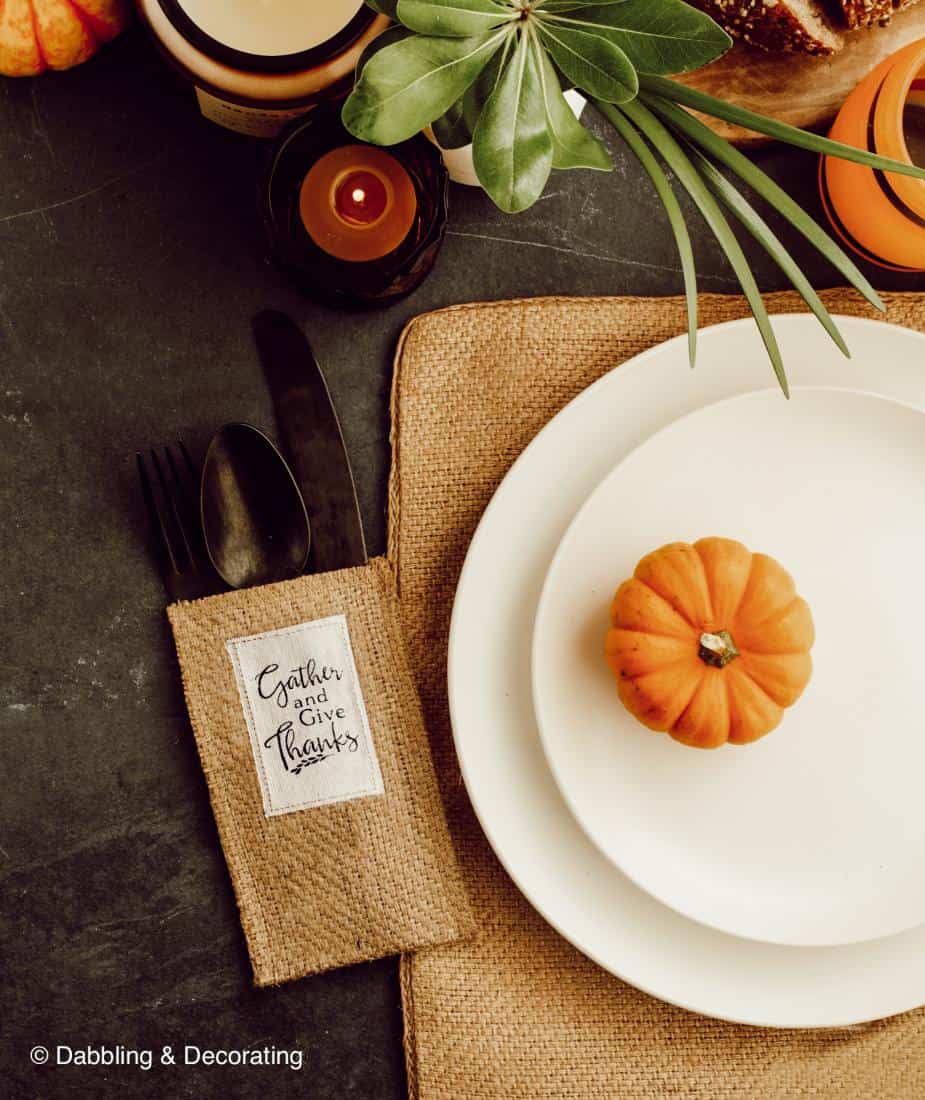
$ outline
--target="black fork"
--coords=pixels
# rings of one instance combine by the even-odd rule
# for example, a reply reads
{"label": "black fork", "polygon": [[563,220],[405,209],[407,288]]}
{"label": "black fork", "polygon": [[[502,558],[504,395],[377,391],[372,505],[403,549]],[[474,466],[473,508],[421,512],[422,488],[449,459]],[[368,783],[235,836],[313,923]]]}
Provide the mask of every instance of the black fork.
{"label": "black fork", "polygon": [[139,452],[136,456],[139,478],[154,538],[156,553],[167,593],[171,600],[190,600],[219,591],[220,585],[205,551],[198,505],[199,485],[199,471],[182,441],[174,446],[168,445],[150,450],[146,456]]}

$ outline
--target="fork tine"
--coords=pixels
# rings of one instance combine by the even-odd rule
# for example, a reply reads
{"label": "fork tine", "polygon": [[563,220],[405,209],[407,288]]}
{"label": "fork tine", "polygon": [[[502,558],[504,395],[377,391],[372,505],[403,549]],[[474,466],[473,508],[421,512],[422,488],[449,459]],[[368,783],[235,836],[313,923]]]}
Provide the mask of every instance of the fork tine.
{"label": "fork tine", "polygon": [[189,451],[182,440],[177,440],[176,447],[182,457],[174,468],[178,480],[181,484],[189,522],[188,533],[194,549],[197,564],[206,572],[211,572],[211,565],[202,525],[200,496],[201,471],[190,455]]}
{"label": "fork tine", "polygon": [[136,459],[142,491],[149,517],[165,589],[171,602],[198,599],[222,591],[224,587],[211,567],[202,530],[198,501],[198,470],[184,444],[179,440],[175,445],[165,445],[150,449],[147,454],[136,452]]}
{"label": "fork tine", "polygon": [[157,498],[148,473],[143,456],[140,452],[136,452],[137,469],[150,524],[158,541],[161,556],[166,558],[174,572],[180,572],[174,552],[173,543],[162,511],[157,502]]}
{"label": "fork tine", "polygon": [[[208,558],[201,523],[199,496],[200,474],[185,445],[181,440],[177,440],[176,447],[164,447],[180,500],[180,512],[183,523],[184,538],[191,552],[191,566],[195,569],[207,569]],[[179,456],[175,458],[175,449]]]}
{"label": "fork tine", "polygon": [[199,478],[199,472],[188,451],[182,440],[178,440],[177,445],[182,455],[185,462],[188,474],[192,478],[194,482],[198,482]]}
{"label": "fork tine", "polygon": [[[185,560],[177,571],[182,572],[195,568],[195,559],[193,549],[187,534],[186,525],[184,521],[178,496],[179,489],[175,463],[168,446],[163,446],[166,462],[173,473],[177,488],[170,485],[156,451],[152,449],[151,454],[154,466],[165,498],[168,504],[175,528],[179,536],[185,556]],[[175,554],[176,559],[180,556]]]}
{"label": "fork tine", "polygon": [[175,458],[173,449],[166,445],[164,449],[177,490],[182,499],[182,503],[187,514],[185,518],[192,529],[186,532],[189,542],[199,548],[200,540],[194,537],[199,531],[198,508],[198,486],[199,474],[185,446],[181,441],[177,441],[176,447],[182,457],[182,462]]}

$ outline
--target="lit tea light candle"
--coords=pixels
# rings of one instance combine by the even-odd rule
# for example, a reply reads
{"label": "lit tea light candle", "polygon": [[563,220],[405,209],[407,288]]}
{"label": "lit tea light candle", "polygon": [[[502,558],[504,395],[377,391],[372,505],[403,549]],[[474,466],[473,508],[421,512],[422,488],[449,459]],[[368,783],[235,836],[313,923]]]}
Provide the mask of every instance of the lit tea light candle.
{"label": "lit tea light candle", "polygon": [[376,260],[394,251],[406,239],[414,224],[418,206],[414,185],[408,172],[396,157],[380,148],[356,144],[330,150],[316,161],[303,180],[299,197],[299,213],[304,227],[317,246],[337,259],[359,263]]}
{"label": "lit tea light candle", "polygon": [[335,211],[344,220],[353,225],[369,225],[375,223],[384,213],[388,204],[388,192],[386,183],[375,173],[368,171],[361,171],[349,174],[336,188],[334,198]]}
{"label": "lit tea light candle", "polygon": [[339,102],[320,105],[286,129],[277,141],[259,192],[260,210],[273,260],[303,291],[328,304],[349,308],[384,305],[410,294],[431,272],[442,242],[447,218],[447,175],[439,150],[422,134],[387,149],[358,142],[343,126]]}

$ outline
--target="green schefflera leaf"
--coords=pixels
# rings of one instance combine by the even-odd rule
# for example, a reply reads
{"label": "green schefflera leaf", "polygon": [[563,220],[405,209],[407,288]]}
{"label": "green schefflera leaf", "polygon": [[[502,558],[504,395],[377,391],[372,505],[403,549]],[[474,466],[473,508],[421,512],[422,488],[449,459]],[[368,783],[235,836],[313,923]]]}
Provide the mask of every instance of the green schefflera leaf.
{"label": "green schefflera leaf", "polygon": [[553,167],[559,169],[587,168],[606,171],[612,170],[613,162],[605,146],[580,123],[565,98],[553,65],[538,43],[534,43],[541,90],[549,134],[553,145]]}
{"label": "green schefflera leaf", "polygon": [[505,22],[519,19],[519,12],[510,6],[500,4],[492,0],[397,0],[397,18],[407,28],[424,35],[458,37],[468,37],[485,34]]}
{"label": "green schefflera leaf", "polygon": [[511,36],[506,39],[503,48],[495,53],[463,95],[462,100],[463,118],[471,134],[473,135],[485,105],[496,88],[511,48],[517,41]]}
{"label": "green schefflera leaf", "polygon": [[707,64],[725,53],[732,46],[732,40],[713,19],[680,0],[624,0],[620,3],[586,5],[567,14],[550,13],[545,17],[546,6],[537,9],[537,14],[545,20],[604,37],[623,51],[639,73],[657,74],[686,72]]}
{"label": "green schefflera leaf", "polygon": [[552,167],[553,144],[548,130],[535,52],[529,48],[527,37],[522,34],[515,52],[505,66],[495,89],[484,108],[474,133],[473,146],[474,166],[480,182],[494,202],[505,212],[514,213],[530,207],[541,196]]}
{"label": "green schefflera leaf", "polygon": [[592,0],[542,0],[540,6],[544,12],[567,12],[591,6],[608,6],[627,2],[627,0],[597,0],[597,4]]}
{"label": "green schefflera leaf", "polygon": [[581,89],[598,99],[608,102],[623,102],[633,99],[638,92],[639,84],[635,68],[622,50],[606,39],[569,26],[564,23],[543,20],[538,23],[543,44],[561,71]]}
{"label": "green schefflera leaf", "polygon": [[463,99],[459,99],[444,115],[433,121],[431,127],[434,137],[443,149],[456,149],[470,144],[472,140],[472,133],[465,119]]}
{"label": "green schefflera leaf", "polygon": [[400,25],[394,25],[389,27],[375,37],[363,50],[357,63],[356,70],[357,74],[361,73],[366,65],[374,55],[389,46],[410,37],[413,33]]}
{"label": "green schefflera leaf", "polygon": [[342,120],[348,131],[361,140],[381,145],[391,145],[409,139],[448,111],[463,94],[502,44],[507,32],[503,30],[486,36],[471,38],[444,38],[413,36],[388,46],[375,54],[364,68],[358,81],[343,107]]}
{"label": "green schefflera leaf", "polygon": [[397,0],[366,0],[366,5],[378,13],[386,15],[394,21],[397,21]]}

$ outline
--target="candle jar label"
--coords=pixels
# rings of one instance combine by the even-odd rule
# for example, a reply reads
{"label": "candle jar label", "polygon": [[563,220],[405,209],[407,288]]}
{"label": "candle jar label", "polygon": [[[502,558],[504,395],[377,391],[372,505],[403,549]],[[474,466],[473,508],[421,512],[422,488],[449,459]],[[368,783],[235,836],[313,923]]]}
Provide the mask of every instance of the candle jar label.
{"label": "candle jar label", "polygon": [[383,793],[383,784],[349,636],[346,618],[341,615],[261,634],[233,639],[226,644],[234,669],[248,729],[266,817]]}
{"label": "candle jar label", "polygon": [[197,87],[196,94],[201,113],[207,119],[230,130],[260,138],[274,138],[291,121],[306,114],[312,108],[307,106],[284,108],[263,108],[240,105],[217,97]]}

